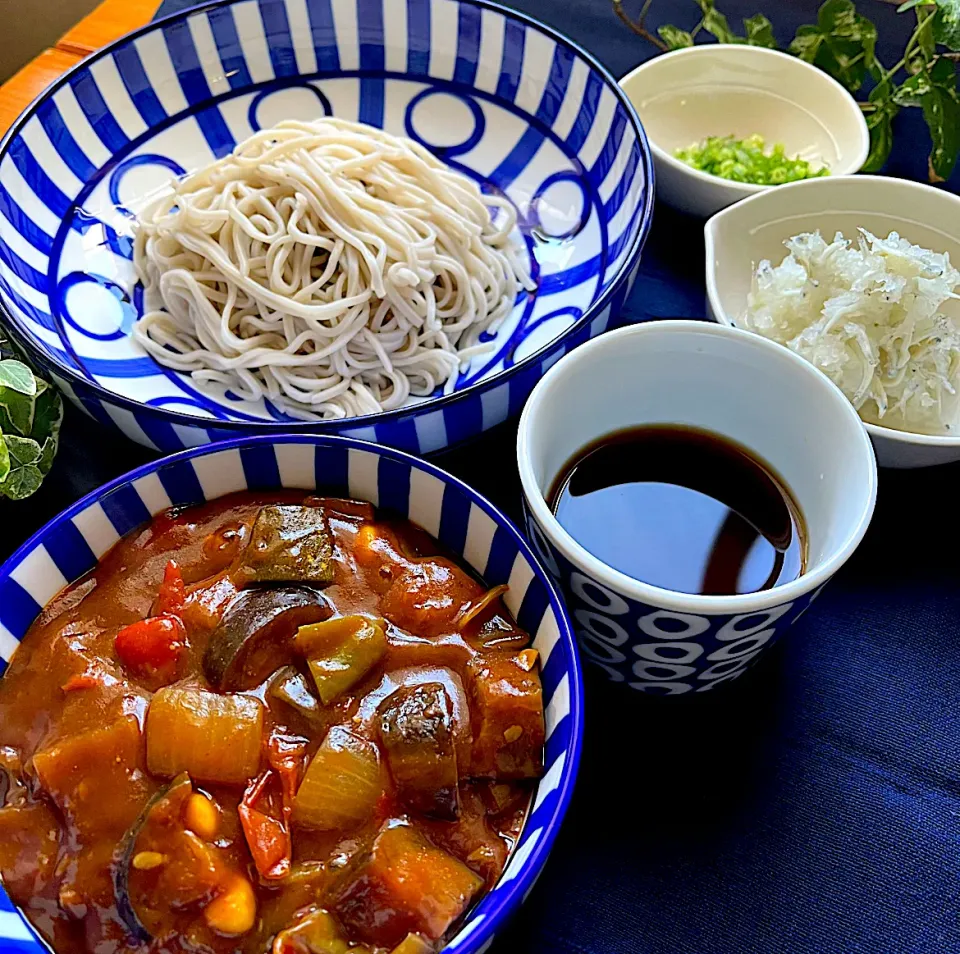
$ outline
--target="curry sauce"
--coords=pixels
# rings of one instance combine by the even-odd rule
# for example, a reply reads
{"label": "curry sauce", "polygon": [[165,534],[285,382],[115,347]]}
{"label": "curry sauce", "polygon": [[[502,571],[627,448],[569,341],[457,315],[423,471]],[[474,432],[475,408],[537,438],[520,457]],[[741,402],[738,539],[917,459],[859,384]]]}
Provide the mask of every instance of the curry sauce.
{"label": "curry sauce", "polygon": [[32,626],[0,684],[0,876],[10,895],[58,954],[118,954],[122,951],[305,954],[421,953],[438,949],[471,905],[498,880],[522,825],[532,785],[542,770],[544,723],[537,655],[502,603],[503,587],[487,589],[414,524],[386,519],[361,501],[245,493],[160,517],[114,546],[93,572],[61,593]]}

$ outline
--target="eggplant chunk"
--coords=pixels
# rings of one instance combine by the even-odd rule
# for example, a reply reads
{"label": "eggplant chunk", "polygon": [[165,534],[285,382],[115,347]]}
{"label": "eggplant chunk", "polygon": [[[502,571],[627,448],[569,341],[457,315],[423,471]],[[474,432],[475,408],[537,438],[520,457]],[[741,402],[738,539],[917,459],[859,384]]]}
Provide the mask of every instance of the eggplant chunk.
{"label": "eggplant chunk", "polygon": [[299,505],[269,505],[260,509],[252,529],[250,540],[239,560],[240,568],[249,580],[256,582],[325,584],[333,581],[333,540],[324,509]]}
{"label": "eggplant chunk", "polygon": [[320,592],[305,586],[288,586],[275,588],[253,588],[242,591],[231,603],[210,639],[203,660],[204,673],[212,686],[222,691],[243,691],[255,687],[292,659],[292,639],[299,626],[320,621],[330,616],[332,610]]}
{"label": "eggplant chunk", "polygon": [[131,877],[137,873],[132,861],[138,853],[138,845],[141,835],[152,823],[159,828],[166,828],[168,819],[179,814],[193,790],[189,776],[184,773],[162,788],[150,799],[141,814],[120,842],[113,859],[112,872],[118,914],[132,937],[142,943],[150,943],[153,939],[153,923],[149,928],[145,922],[154,920],[144,912],[143,918],[138,911],[137,899],[131,893]]}
{"label": "eggplant chunk", "polygon": [[[208,904],[221,894],[236,876],[227,859],[216,846],[204,840],[184,825],[184,815],[194,789],[189,777],[185,772],[154,796],[122,840],[113,858],[112,872],[118,913],[133,937],[144,944],[170,933],[170,912]],[[167,949],[167,944],[160,942],[157,949]]]}
{"label": "eggplant chunk", "polygon": [[459,816],[458,771],[453,726],[451,701],[441,683],[428,683],[401,688],[388,697],[381,708],[380,731],[389,769],[402,800],[411,811],[429,817],[452,821]]}
{"label": "eggplant chunk", "polygon": [[280,702],[294,711],[310,723],[319,723],[322,718],[322,712],[319,700],[315,697],[307,678],[292,666],[287,666],[279,671],[271,682],[268,692],[269,698]]}
{"label": "eggplant chunk", "polygon": [[528,669],[529,657],[523,653],[488,653],[476,657],[467,665],[467,683],[474,734],[470,775],[478,777],[489,777],[507,780],[539,777],[542,771],[545,730],[541,684],[538,669]]}
{"label": "eggplant chunk", "polygon": [[374,840],[371,852],[351,871],[351,875],[335,896],[333,907],[343,923],[365,943],[391,948],[399,944],[412,932],[437,941],[463,913],[483,886],[483,880],[454,856],[438,848],[415,828],[394,819],[385,823]]}

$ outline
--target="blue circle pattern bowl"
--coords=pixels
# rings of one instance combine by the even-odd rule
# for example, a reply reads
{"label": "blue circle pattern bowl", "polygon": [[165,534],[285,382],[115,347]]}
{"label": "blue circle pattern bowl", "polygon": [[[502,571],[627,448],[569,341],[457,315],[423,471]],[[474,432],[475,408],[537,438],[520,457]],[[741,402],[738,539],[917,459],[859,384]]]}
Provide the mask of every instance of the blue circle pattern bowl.
{"label": "blue circle pattern bowl", "polygon": [[742,676],[775,640],[796,622],[826,585],[827,580],[816,589],[783,604],[744,614],[696,614],[668,610],[616,593],[575,566],[547,538],[524,502],[527,535],[540,559],[564,593],[583,658],[605,672],[609,680],[652,696],[674,696],[711,691]]}
{"label": "blue circle pattern bowl", "polygon": [[[469,438],[517,413],[542,373],[570,349],[605,330],[617,315],[637,273],[654,201],[650,152],[635,112],[616,83],[590,56],[545,26],[481,0],[219,0],[159,21],[97,53],[60,79],[28,109],[0,145],[0,300],[16,337],[47,369],[71,400],[100,422],[147,446],[167,452],[262,430],[338,433],[425,454]],[[128,337],[144,302],[132,265],[132,207],[173,177],[223,156],[244,138],[285,118],[316,118],[330,113],[415,138],[453,166],[514,203],[538,291],[521,299],[485,352],[461,372],[452,395],[435,394],[396,411],[320,423],[298,423],[267,402],[243,402],[227,391],[200,390],[188,377],[161,367]]]}
{"label": "blue circle pattern bowl", "polygon": [[[473,490],[445,472],[402,453],[344,438],[301,436],[243,438],[208,448],[190,450],[144,466],[91,493],[46,525],[0,567],[0,673],[38,613],[64,586],[87,572],[118,539],[169,507],[199,503],[241,490],[315,489],[366,500],[419,524],[491,584],[509,584],[504,600],[523,628],[530,632],[540,653],[546,724],[545,773],[538,784],[523,833],[500,881],[469,915],[461,930],[445,949],[448,954],[473,954],[485,949],[509,913],[527,896],[544,864],[570,800],[579,762],[582,733],[582,676],[568,618],[550,578],[513,524]],[[0,888],[0,950],[39,954],[45,950]]]}

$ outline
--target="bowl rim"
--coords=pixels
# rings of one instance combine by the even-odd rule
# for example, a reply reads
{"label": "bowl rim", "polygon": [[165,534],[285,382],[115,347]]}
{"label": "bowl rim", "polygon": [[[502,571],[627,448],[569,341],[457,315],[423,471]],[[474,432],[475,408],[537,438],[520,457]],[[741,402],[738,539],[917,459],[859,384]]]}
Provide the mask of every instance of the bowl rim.
{"label": "bowl rim", "polygon": [[[248,435],[192,448],[154,459],[123,474],[94,489],[47,521],[0,566],[0,582],[10,578],[12,570],[40,545],[49,531],[78,514],[118,487],[128,486],[168,465],[242,448],[292,443],[342,447],[372,453],[423,471],[447,485],[451,485],[484,511],[500,527],[505,529],[546,590],[549,605],[555,616],[560,636],[569,651],[569,695],[570,741],[565,750],[555,811],[543,826],[544,832],[516,875],[505,885],[502,898],[497,898],[476,929],[457,948],[458,953],[479,952],[523,902],[535,883],[552,848],[570,805],[577,779],[582,754],[584,723],[584,690],[582,666],[570,616],[555,583],[537,553],[512,520],[484,496],[458,477],[429,462],[403,451],[354,438],[335,435],[288,433],[264,435]],[[15,912],[40,945],[38,952],[49,948],[17,907]],[[470,923],[470,916],[460,926],[461,931]],[[532,811],[525,820],[524,831],[532,816]],[[492,897],[488,892],[479,904]]]}
{"label": "bowl rim", "polygon": [[[591,53],[581,45],[534,17],[493,0],[456,0],[463,4],[489,10],[533,28],[570,51],[600,77],[625,110],[636,137],[646,186],[636,230],[620,267],[606,288],[575,322],[553,339],[512,366],[457,391],[428,398],[419,404],[352,417],[314,421],[233,420],[207,417],[150,405],[119,394],[90,379],[43,351],[20,326],[0,297],[0,316],[13,339],[37,360],[80,389],[94,392],[103,402],[188,427],[270,434],[296,432],[323,433],[327,428],[364,427],[444,409],[469,395],[479,395],[502,384],[541,361],[557,347],[590,324],[611,302],[638,262],[650,232],[655,204],[655,174],[651,144],[634,106],[611,72]],[[44,102],[50,99],[78,73],[89,68],[124,45],[138,38],[193,16],[244,2],[240,0],[206,0],[196,5],[161,17],[125,34],[78,62],[41,91],[20,114],[0,140],[0,163],[8,154],[10,145]]]}
{"label": "bowl rim", "polygon": [[[764,199],[766,195],[755,195],[717,212],[704,223],[706,283],[710,319],[720,326],[742,330],[722,306],[717,286],[716,269],[713,265],[715,257],[717,220],[726,215],[735,216],[738,206]],[[936,194],[941,200],[955,205],[957,216],[960,222],[960,195],[923,183],[883,175],[855,175],[846,178],[851,180],[843,185],[861,189],[870,189],[872,194],[878,189],[913,191],[917,190]],[[872,437],[880,440],[915,446],[953,448],[960,447],[960,435],[938,435],[909,432],[861,420],[861,424]],[[777,190],[824,187],[830,185],[830,176],[784,184]],[[787,351],[785,345],[774,342]],[[960,231],[956,238],[960,242]],[[838,176],[833,182],[840,181]]]}
{"label": "bowl rim", "polygon": [[[859,148],[848,161],[838,166],[838,171],[830,170],[830,176],[834,178],[857,173],[868,157],[870,148],[869,130],[861,109],[851,94],[835,79],[811,64],[783,51],[743,44],[705,43],[657,54],[632,69],[618,81],[621,87],[635,76],[654,69],[665,60],[688,57],[716,55],[717,51],[736,50],[739,57],[777,58],[795,64],[800,70],[817,77],[817,81],[832,89],[846,104],[859,134]],[[713,186],[720,186],[741,197],[748,197],[781,186],[770,184],[742,183],[699,170],[678,159],[665,150],[648,134],[649,146],[656,159],[676,171]]]}
{"label": "bowl rim", "polygon": [[[529,446],[533,417],[538,403],[545,399],[550,388],[559,386],[564,376],[593,350],[611,346],[619,339],[655,334],[678,336],[720,337],[738,341],[740,346],[756,348],[783,362],[810,382],[811,387],[822,389],[836,405],[838,415],[857,425],[862,424],[853,407],[835,384],[801,357],[769,340],[737,328],[695,319],[675,319],[644,322],[615,330],[590,341],[558,362],[538,383],[526,405],[519,426],[517,448],[519,470],[524,498],[542,532],[569,562],[615,592],[645,604],[675,612],[710,615],[752,615],[799,599],[825,585],[857,549],[869,526],[876,504],[878,475],[874,449],[862,425],[852,430],[859,440],[859,451],[866,459],[869,479],[856,522],[840,544],[817,567],[788,583],[751,594],[719,595],[689,594],[662,588],[636,579],[608,565],[577,542],[552,513],[534,476]],[[600,428],[597,437],[608,432]]]}

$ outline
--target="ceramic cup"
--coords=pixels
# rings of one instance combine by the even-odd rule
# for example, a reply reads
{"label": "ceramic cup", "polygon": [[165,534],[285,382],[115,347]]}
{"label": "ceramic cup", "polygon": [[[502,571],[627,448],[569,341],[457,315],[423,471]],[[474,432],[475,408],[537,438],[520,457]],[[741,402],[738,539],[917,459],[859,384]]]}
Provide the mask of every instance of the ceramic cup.
{"label": "ceramic cup", "polygon": [[[522,415],[518,439],[518,457],[530,540],[564,589],[583,655],[605,671],[611,680],[651,695],[676,696],[708,691],[738,678],[803,612],[860,543],[873,513],[878,476],[872,446],[855,411],[832,382],[790,351],[747,332],[697,321],[656,321],[620,329],[585,344],[554,365],[535,388]],[[578,450],[604,435],[627,427],[659,423],[696,426],[736,440],[772,466],[792,491],[807,527],[808,570],[793,582],[748,595],[708,596],[669,591],[637,580],[605,564],[575,541],[554,518],[546,498],[555,479]]]}

